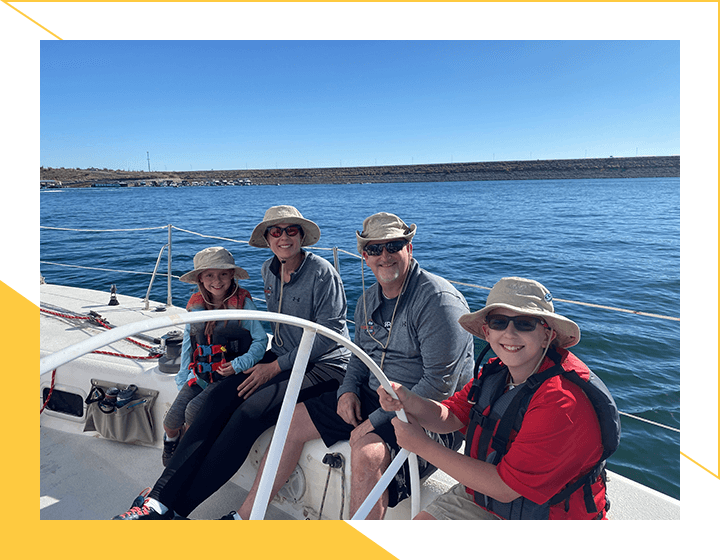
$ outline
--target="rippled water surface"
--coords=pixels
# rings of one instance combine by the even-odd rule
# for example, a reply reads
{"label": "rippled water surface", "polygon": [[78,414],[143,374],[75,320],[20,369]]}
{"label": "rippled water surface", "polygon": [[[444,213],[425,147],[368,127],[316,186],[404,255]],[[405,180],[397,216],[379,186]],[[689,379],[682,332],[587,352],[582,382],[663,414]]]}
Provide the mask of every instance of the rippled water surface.
{"label": "rippled water surface", "polygon": [[[347,185],[310,185],[50,190],[41,194],[41,225],[86,230],[147,228],[171,225],[196,232],[245,242],[270,205],[291,204],[320,226],[322,235],[317,248],[340,248],[339,263],[350,307],[350,316],[361,290],[361,266],[356,254],[355,234],[365,217],[379,211],[393,212],[419,228],[413,243],[415,256],[423,267],[452,281],[490,288],[502,276],[516,275],[537,279],[548,287],[556,298],[679,318],[679,178],[664,179],[521,181]],[[596,372],[612,390],[621,411],[679,428],[679,322],[556,301],[556,310],[574,319],[582,329],[582,342],[572,350]],[[152,272],[161,247],[168,242],[168,230],[84,232],[41,229],[41,261],[127,271]],[[679,498],[679,434],[623,416],[623,437],[619,451],[609,460],[612,470]],[[172,229],[172,273],[177,276],[192,269],[192,255],[210,245],[225,245],[252,277],[244,284],[256,298],[263,298],[259,267],[271,252],[240,243],[203,238]],[[115,283],[119,292],[144,297],[150,276],[60,267],[54,264],[41,264],[41,271],[47,282],[106,290]],[[472,310],[483,306],[487,290],[460,285]],[[173,303],[183,306],[190,294],[190,286],[173,281]],[[157,277],[151,296],[165,302],[167,295],[166,279]],[[312,250],[332,261],[332,251]],[[366,268],[366,281],[372,281],[372,273]],[[165,255],[159,269],[167,271]]]}

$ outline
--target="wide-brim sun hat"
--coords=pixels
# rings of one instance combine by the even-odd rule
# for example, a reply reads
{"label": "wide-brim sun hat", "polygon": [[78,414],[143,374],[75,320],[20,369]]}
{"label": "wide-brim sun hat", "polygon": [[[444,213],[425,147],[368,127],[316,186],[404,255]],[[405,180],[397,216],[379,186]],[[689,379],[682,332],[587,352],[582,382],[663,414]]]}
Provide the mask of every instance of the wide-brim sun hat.
{"label": "wide-brim sun hat", "polygon": [[198,277],[201,272],[211,269],[230,269],[234,270],[234,278],[239,279],[248,279],[249,275],[246,270],[236,265],[232,254],[226,249],[222,247],[211,247],[202,250],[196,254],[193,260],[194,269],[180,277],[180,281],[187,283],[198,284]]}
{"label": "wide-brim sun hat", "polygon": [[365,219],[363,223],[363,232],[356,231],[357,245],[358,251],[361,255],[366,244],[371,241],[381,241],[401,238],[411,242],[416,232],[417,227],[414,223],[408,226],[404,221],[394,214],[383,212],[379,212]]}
{"label": "wide-brim sun hat", "polygon": [[319,226],[310,220],[304,218],[300,212],[295,207],[287,205],[281,205],[269,208],[265,213],[263,221],[254,228],[249,241],[250,246],[261,248],[270,248],[265,236],[267,228],[279,224],[285,223],[291,225],[298,225],[302,227],[303,231],[303,237],[301,241],[301,247],[305,247],[313,245],[320,239],[321,232]]}
{"label": "wide-brim sun hat", "polygon": [[580,330],[578,325],[571,320],[555,312],[551,294],[543,285],[536,281],[517,277],[506,277],[498,281],[493,287],[488,295],[485,307],[475,312],[463,315],[459,319],[460,325],[467,331],[484,340],[485,338],[482,327],[486,317],[494,310],[502,308],[524,315],[542,318],[556,333],[555,343],[562,348],[568,348],[577,344],[580,339]]}

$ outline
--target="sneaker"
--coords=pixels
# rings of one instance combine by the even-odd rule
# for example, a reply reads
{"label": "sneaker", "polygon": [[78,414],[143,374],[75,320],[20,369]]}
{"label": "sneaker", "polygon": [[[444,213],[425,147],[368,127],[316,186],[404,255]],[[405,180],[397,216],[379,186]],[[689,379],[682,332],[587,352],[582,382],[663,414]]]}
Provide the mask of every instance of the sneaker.
{"label": "sneaker", "polygon": [[126,389],[120,390],[117,396],[115,406],[119,409],[132,400],[138,388],[135,384],[130,384]]}
{"label": "sneaker", "polygon": [[130,509],[142,507],[152,488],[147,486],[133,501]]}
{"label": "sneaker", "polygon": [[167,467],[169,463],[174,452],[179,444],[180,438],[172,441],[163,440],[162,463],[164,467]]}
{"label": "sneaker", "polygon": [[172,519],[176,516],[173,511],[169,510],[164,514],[159,513],[147,505],[146,506],[147,500],[139,507],[135,506],[126,512],[112,518],[114,520],[157,520]]}
{"label": "sneaker", "polygon": [[174,441],[169,441],[163,438],[163,443],[162,462],[164,467],[167,467],[178,445],[184,434],[185,430],[184,426],[182,427],[178,436]]}
{"label": "sneaker", "polygon": [[225,515],[218,519],[219,520],[236,520],[237,511],[232,511],[231,512]]}

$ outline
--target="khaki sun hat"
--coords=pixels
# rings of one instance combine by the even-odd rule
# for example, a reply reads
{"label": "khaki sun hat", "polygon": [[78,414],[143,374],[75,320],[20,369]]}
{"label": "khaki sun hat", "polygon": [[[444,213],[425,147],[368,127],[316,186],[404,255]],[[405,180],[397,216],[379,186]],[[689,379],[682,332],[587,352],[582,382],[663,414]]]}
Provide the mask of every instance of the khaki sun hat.
{"label": "khaki sun hat", "polygon": [[234,269],[234,278],[241,279],[248,279],[249,275],[246,270],[236,265],[233,256],[229,251],[222,247],[211,247],[202,250],[195,255],[193,261],[194,269],[180,277],[180,281],[193,284],[198,284],[198,275],[205,270],[212,269]]}
{"label": "khaki sun hat", "polygon": [[566,348],[573,346],[580,341],[580,330],[577,324],[571,320],[554,312],[551,294],[543,285],[536,281],[517,277],[506,277],[497,282],[493,287],[488,295],[485,307],[475,312],[463,315],[459,319],[460,325],[466,330],[484,340],[485,338],[482,327],[486,317],[491,311],[500,308],[507,309],[520,314],[543,318],[556,333],[556,343],[559,347]]}
{"label": "khaki sun hat", "polygon": [[363,232],[356,231],[358,253],[362,254],[365,246],[369,241],[379,241],[403,238],[410,242],[415,234],[417,229],[415,223],[408,226],[397,216],[393,214],[384,212],[379,212],[365,219],[363,223]]}
{"label": "khaki sun hat", "polygon": [[265,213],[263,221],[256,226],[252,233],[249,243],[250,246],[268,249],[269,245],[265,237],[267,228],[278,224],[284,223],[301,226],[304,234],[301,243],[302,247],[314,245],[319,239],[321,234],[319,226],[315,223],[309,220],[305,219],[302,215],[295,207],[287,205],[270,207]]}

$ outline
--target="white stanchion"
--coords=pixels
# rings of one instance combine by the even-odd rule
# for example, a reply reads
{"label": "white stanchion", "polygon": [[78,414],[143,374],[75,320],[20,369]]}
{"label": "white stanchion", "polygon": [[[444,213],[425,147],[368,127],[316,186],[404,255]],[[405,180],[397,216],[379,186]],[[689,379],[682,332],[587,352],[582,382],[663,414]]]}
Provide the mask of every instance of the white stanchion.
{"label": "white stanchion", "polygon": [[274,483],[295,407],[309,359],[316,332],[306,328],[303,333],[284,398],[280,413],[269,448],[265,465],[258,488],[250,517],[251,520],[263,520],[271,495],[272,487]]}

